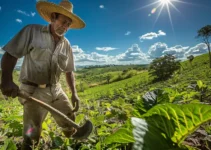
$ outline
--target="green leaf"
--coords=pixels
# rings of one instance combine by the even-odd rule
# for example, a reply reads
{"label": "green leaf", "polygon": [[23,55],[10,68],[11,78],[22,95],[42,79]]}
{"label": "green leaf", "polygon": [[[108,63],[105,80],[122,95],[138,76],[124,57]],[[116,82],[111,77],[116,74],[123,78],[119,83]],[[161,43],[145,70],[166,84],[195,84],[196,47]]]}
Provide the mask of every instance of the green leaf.
{"label": "green leaf", "polygon": [[158,105],[149,110],[143,117],[145,118],[147,123],[152,126],[158,128],[161,132],[156,134],[161,133],[165,135],[166,139],[171,139],[174,143],[178,143],[180,145],[186,137],[196,130],[200,125],[210,120],[211,120],[211,108],[209,105],[201,104],[185,104],[181,105],[171,104],[167,104],[163,105]]}
{"label": "green leaf", "polygon": [[47,130],[49,129],[48,126],[46,122],[43,122],[42,125],[42,129]]}
{"label": "green leaf", "polygon": [[152,124],[148,123],[146,120],[133,117],[132,116],[131,121],[134,126],[133,133],[135,141],[134,145],[133,146],[133,150],[168,150],[175,147],[173,145],[174,143],[170,140],[166,139],[164,135],[162,133],[159,128],[158,128]]}
{"label": "green leaf", "polygon": [[75,123],[76,122],[77,123],[81,123],[84,119],[85,115],[84,114],[80,114],[78,115],[77,115]]}
{"label": "green leaf", "polygon": [[101,142],[98,142],[95,147],[96,147],[96,150],[101,150]]}
{"label": "green leaf", "polygon": [[64,142],[61,137],[58,136],[54,138],[54,141],[55,145],[59,147],[60,146],[62,146]]}
{"label": "green leaf", "polygon": [[17,150],[17,148],[15,144],[12,140],[8,139],[7,139],[4,144],[2,148],[0,149],[3,150]]}
{"label": "green leaf", "polygon": [[197,84],[200,90],[203,86],[203,82],[200,80],[199,81],[198,79]]}
{"label": "green leaf", "polygon": [[131,131],[127,129],[123,128],[121,129],[120,129],[113,134],[107,137],[104,142],[105,144],[120,143],[133,143],[134,141],[134,139]]}
{"label": "green leaf", "polygon": [[154,106],[160,103],[164,103],[165,101],[165,103],[170,101],[169,96],[168,98],[168,93],[166,93],[162,90],[160,89],[157,89],[150,91],[144,94],[143,97],[143,101],[144,107],[147,111],[148,110]]}

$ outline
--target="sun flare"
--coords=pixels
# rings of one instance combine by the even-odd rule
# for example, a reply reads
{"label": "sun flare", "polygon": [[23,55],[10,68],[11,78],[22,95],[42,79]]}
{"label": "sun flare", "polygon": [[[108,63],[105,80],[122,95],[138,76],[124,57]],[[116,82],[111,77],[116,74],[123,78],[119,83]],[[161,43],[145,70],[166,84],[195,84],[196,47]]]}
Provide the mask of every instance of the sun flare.
{"label": "sun flare", "polygon": [[[189,2],[186,1],[188,0],[154,0],[154,2],[150,3],[139,8],[134,10],[131,12],[130,13],[149,7],[152,7],[152,9],[151,9],[149,14],[148,15],[149,17],[156,16],[154,23],[153,27],[159,19],[160,15],[165,12],[165,13],[167,12],[171,26],[173,31],[174,31],[173,25],[172,14],[173,13],[176,11],[180,13],[181,13],[179,9],[175,5],[182,4],[180,5],[187,4],[193,5],[193,3]],[[165,9],[167,11],[162,11]],[[139,0],[141,1],[143,0]]]}
{"label": "sun flare", "polygon": [[171,3],[171,0],[160,0],[160,3],[165,4],[165,5]]}
{"label": "sun flare", "polygon": [[159,18],[162,12],[165,12],[162,10],[166,9],[167,11],[168,17],[169,15],[169,20],[171,24],[173,30],[174,30],[173,27],[172,14],[171,14],[173,9],[180,13],[181,13],[177,8],[175,4],[177,3],[184,4],[193,4],[191,3],[185,2],[185,0],[154,0],[154,2],[150,3],[135,10],[133,11],[135,11],[149,7],[153,6],[154,5],[155,5],[151,10],[149,14],[147,15],[150,17],[154,15],[156,15],[156,18],[154,24],[155,25]]}

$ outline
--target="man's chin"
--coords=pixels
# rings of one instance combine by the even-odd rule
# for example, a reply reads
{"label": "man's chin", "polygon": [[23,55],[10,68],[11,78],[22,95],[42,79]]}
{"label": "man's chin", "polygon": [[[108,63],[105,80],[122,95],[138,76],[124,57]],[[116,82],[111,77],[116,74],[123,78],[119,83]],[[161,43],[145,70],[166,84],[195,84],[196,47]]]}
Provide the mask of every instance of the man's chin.
{"label": "man's chin", "polygon": [[65,35],[65,33],[61,33],[55,32],[57,36],[61,37]]}

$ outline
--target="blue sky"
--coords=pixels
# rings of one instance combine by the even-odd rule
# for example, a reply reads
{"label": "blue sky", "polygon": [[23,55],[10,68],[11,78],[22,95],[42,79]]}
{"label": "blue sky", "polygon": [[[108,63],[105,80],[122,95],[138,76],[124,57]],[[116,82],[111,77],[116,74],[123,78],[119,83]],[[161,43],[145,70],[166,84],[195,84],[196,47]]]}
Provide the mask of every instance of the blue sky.
{"label": "blue sky", "polygon": [[[72,0],[74,7],[74,13],[81,17],[86,22],[86,28],[79,30],[69,30],[67,34],[65,35],[70,42],[73,49],[76,65],[121,64],[137,63],[142,64],[149,63],[153,58],[161,56],[168,53],[174,54],[178,58],[183,59],[190,55],[198,55],[207,52],[207,47],[202,43],[202,41],[195,38],[197,34],[197,30],[206,25],[211,24],[211,0]],[[10,1],[4,0],[0,2],[0,17],[1,23],[0,34],[0,55],[4,54],[2,48],[20,29],[29,24],[40,24],[47,25],[48,23],[43,20],[36,11],[36,0],[28,0]],[[49,2],[59,3],[61,0],[53,0]],[[21,65],[22,59],[20,59],[18,65]],[[167,5],[170,8],[168,13]],[[162,8],[161,4],[163,4],[163,10]],[[170,20],[169,13],[170,13],[171,18]]]}

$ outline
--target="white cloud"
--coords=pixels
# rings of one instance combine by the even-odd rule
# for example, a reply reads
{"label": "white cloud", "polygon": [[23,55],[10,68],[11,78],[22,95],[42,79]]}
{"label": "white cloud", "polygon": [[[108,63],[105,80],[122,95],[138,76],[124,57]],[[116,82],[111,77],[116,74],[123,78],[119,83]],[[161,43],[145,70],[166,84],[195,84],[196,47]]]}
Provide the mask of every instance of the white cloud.
{"label": "white cloud", "polygon": [[93,52],[89,54],[85,53],[80,47],[76,45],[72,46],[73,51],[74,55],[74,60],[75,58],[76,65],[90,65],[95,64],[93,65],[100,64],[122,64],[135,63],[144,64],[149,63],[150,60],[148,59],[149,57],[148,55],[142,52],[138,45],[139,44],[133,44],[132,47],[128,48],[128,49],[126,52],[115,56],[103,55],[96,52]]}
{"label": "white cloud", "polygon": [[107,47],[96,47],[96,50],[103,51],[109,51],[114,50],[119,48]]}
{"label": "white cloud", "polygon": [[26,16],[31,16],[29,14],[24,11],[20,10],[17,10],[17,12]]}
{"label": "white cloud", "polygon": [[104,8],[104,5],[102,5],[98,6],[102,9]]}
{"label": "white cloud", "polygon": [[98,62],[96,63],[100,64],[98,63],[103,64],[107,64],[105,63],[109,62],[109,56],[96,53],[97,52],[93,52],[90,54],[82,53],[75,55],[75,61],[80,63],[85,62],[94,63]]}
{"label": "white cloud", "polygon": [[87,54],[77,45],[73,45],[72,48],[74,56],[74,59],[77,64],[77,65],[81,65],[85,63],[86,63],[86,65],[99,64],[104,64],[113,62],[112,60],[116,59],[115,58],[114,56],[111,56],[99,54],[95,52],[89,53],[91,54]]}
{"label": "white cloud", "polygon": [[156,43],[149,48],[148,54],[153,58],[159,57],[163,55],[163,51],[167,50],[168,47],[167,44],[159,42],[157,43]]}
{"label": "white cloud", "polygon": [[193,55],[195,56],[203,54],[208,52],[206,44],[202,43],[198,44],[197,45],[193,47],[178,45],[171,47],[167,47],[169,46],[165,43],[161,43],[160,42],[156,43],[149,48],[148,54],[149,54],[151,58],[156,58],[162,56],[166,54],[171,54],[175,56],[175,57],[179,59],[183,59],[183,60],[187,58],[187,56]]}
{"label": "white cloud", "polygon": [[132,32],[128,31],[124,34],[126,35],[130,35],[131,33]]}
{"label": "white cloud", "polygon": [[177,58],[183,58],[185,53],[189,48],[189,46],[184,47],[180,45],[176,45],[176,46],[168,48],[161,53],[166,54],[172,54],[173,55]]}
{"label": "white cloud", "polygon": [[34,17],[36,13],[35,12],[31,12],[31,16]]}
{"label": "white cloud", "polygon": [[153,32],[147,33],[139,37],[141,41],[144,40],[150,40],[156,38],[160,36],[164,36],[167,34],[161,30],[159,30],[158,33]]}
{"label": "white cloud", "polygon": [[81,48],[80,49],[78,45],[73,45],[72,48],[73,54],[79,54],[83,53],[83,50]]}
{"label": "white cloud", "polygon": [[158,36],[166,36],[166,33],[161,30],[158,31]]}
{"label": "white cloud", "polygon": [[[123,53],[115,56],[107,55],[100,54],[96,52],[89,53],[85,53],[78,45],[74,45],[73,44],[72,49],[74,56],[74,60],[76,65],[90,65],[117,64],[127,64],[131,63],[138,64],[145,64],[150,63],[153,58],[156,58],[162,56],[166,54],[171,54],[175,56],[179,59],[183,60],[187,58],[187,56],[192,55],[197,55],[205,53],[207,53],[207,47],[205,44],[201,43],[196,45],[196,46],[189,48],[188,46],[184,47],[185,46],[178,45],[171,47],[167,47],[169,46],[165,43],[158,42],[158,43],[153,44],[149,49],[148,53],[143,53],[141,49],[138,44],[134,44]],[[23,61],[23,57],[22,59],[19,59],[16,66],[21,66]],[[4,52],[1,46],[0,47],[0,54],[1,56]],[[105,50],[105,48],[101,48],[101,50]]]}
{"label": "white cloud", "polygon": [[138,45],[139,44],[133,44],[132,47],[128,48],[128,50],[124,53],[117,55],[116,57],[118,61],[127,61],[139,63],[147,63],[151,60],[147,59],[150,57],[148,55],[142,52]]}
{"label": "white cloud", "polygon": [[20,19],[16,19],[16,22],[21,23],[22,23],[22,20]]}
{"label": "white cloud", "polygon": [[204,54],[202,53],[207,53],[208,51],[207,45],[203,43],[199,43],[201,44],[198,44],[195,46],[191,48],[186,52],[185,51],[185,56],[193,55],[197,56],[196,55]]}
{"label": "white cloud", "polygon": [[28,13],[24,11],[20,10],[17,10],[17,12],[26,16],[30,17],[30,16],[34,17],[36,13],[34,12]]}

